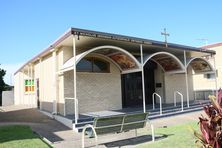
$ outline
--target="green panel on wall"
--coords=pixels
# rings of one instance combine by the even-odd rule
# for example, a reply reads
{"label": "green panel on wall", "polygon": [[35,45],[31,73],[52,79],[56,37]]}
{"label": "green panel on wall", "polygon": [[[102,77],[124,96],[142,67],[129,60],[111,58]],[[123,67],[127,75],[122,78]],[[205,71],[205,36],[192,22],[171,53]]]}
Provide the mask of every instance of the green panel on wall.
{"label": "green panel on wall", "polygon": [[25,86],[34,86],[34,80],[25,80]]}
{"label": "green panel on wall", "polygon": [[27,87],[28,83],[28,80],[25,80],[25,84]]}

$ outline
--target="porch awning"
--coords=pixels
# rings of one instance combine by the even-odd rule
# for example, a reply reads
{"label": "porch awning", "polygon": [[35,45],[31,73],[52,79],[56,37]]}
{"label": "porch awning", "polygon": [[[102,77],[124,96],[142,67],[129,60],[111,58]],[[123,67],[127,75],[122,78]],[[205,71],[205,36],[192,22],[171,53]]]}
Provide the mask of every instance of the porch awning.
{"label": "porch awning", "polygon": [[156,63],[162,68],[164,72],[169,73],[181,73],[185,72],[184,67],[184,66],[178,58],[172,54],[171,54],[167,52],[158,52],[147,56],[145,59],[144,65],[150,60],[154,61]]}
{"label": "porch awning", "polygon": [[[61,71],[64,71],[62,72],[73,70],[74,64],[74,57],[71,58],[63,64],[62,69],[61,67]],[[76,56],[76,62],[77,64],[77,60],[78,62],[81,56],[81,54],[80,54]]]}
{"label": "porch awning", "polygon": [[[134,56],[129,53],[125,50],[121,48],[113,46],[100,46],[86,51],[76,56],[76,66],[80,60],[91,53],[94,54],[105,56],[108,60],[115,64],[120,70],[121,71],[125,73],[127,72],[134,71],[139,71],[141,66],[140,64]],[[68,71],[73,69],[74,65],[74,56],[64,63],[64,64],[61,69],[62,72]]]}
{"label": "porch awning", "polygon": [[192,57],[194,58],[187,59],[187,63],[186,67],[188,68],[188,66],[191,66],[195,73],[196,74],[205,73],[209,73],[214,71],[214,68],[212,66],[206,59],[202,58]]}

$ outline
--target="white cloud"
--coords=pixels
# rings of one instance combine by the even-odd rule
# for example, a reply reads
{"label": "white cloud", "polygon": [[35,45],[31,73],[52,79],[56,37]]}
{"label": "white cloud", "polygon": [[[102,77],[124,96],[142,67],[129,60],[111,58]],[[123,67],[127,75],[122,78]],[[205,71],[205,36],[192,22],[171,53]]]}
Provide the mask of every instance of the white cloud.
{"label": "white cloud", "polygon": [[6,83],[10,85],[14,85],[14,73],[25,63],[15,63],[13,64],[1,64],[0,67],[1,68],[5,70],[6,70],[6,75],[4,77],[5,84]]}

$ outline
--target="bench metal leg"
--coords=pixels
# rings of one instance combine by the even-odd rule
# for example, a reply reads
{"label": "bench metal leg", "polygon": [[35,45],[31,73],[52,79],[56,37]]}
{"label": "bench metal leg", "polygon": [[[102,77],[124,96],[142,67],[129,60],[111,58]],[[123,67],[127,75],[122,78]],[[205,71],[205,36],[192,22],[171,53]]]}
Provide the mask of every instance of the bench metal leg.
{"label": "bench metal leg", "polygon": [[155,140],[155,132],[153,124],[151,124],[149,120],[148,120],[146,124],[147,127],[149,123],[150,126],[152,135],[152,142],[156,141]]}
{"label": "bench metal leg", "polygon": [[152,123],[151,125],[152,137],[152,142],[156,141],[155,140],[155,136],[154,127]]}
{"label": "bench metal leg", "polygon": [[96,147],[98,147],[98,138],[95,130],[93,126],[91,125],[87,125],[85,126],[84,127],[82,133],[82,148],[86,147],[85,146],[84,143],[85,145],[85,140],[84,142],[85,136],[85,132],[87,128],[91,128],[95,136]]}
{"label": "bench metal leg", "polygon": [[137,138],[137,129],[135,129],[135,135]]}

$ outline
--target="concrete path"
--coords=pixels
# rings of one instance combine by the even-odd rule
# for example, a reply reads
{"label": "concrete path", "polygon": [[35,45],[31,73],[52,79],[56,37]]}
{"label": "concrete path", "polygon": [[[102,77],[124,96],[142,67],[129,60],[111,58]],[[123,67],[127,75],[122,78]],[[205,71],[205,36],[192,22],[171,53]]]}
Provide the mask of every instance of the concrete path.
{"label": "concrete path", "polygon": [[[44,137],[50,141],[54,147],[62,148],[71,147],[76,148],[81,147],[81,134],[76,133],[69,128],[43,114],[36,109],[34,109],[24,106],[11,106],[9,107],[0,107],[0,126],[8,125],[10,124],[29,125],[32,129],[34,131],[40,135]],[[135,147],[139,144],[146,142],[151,142],[151,136],[142,134],[140,133],[144,132],[144,129],[138,131],[138,136],[139,137],[135,138],[135,132],[133,131],[128,132],[119,134],[115,134],[103,135],[99,137],[99,141],[100,147]],[[170,126],[187,122],[194,121],[198,121],[198,117],[204,112],[200,111],[198,112],[188,113],[186,114],[178,115],[171,117],[167,117],[160,119],[155,119],[150,122],[154,124],[155,128],[160,127],[166,126]],[[94,138],[86,138],[86,147],[94,147],[95,143]]]}

